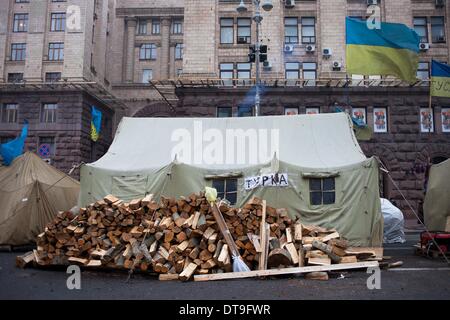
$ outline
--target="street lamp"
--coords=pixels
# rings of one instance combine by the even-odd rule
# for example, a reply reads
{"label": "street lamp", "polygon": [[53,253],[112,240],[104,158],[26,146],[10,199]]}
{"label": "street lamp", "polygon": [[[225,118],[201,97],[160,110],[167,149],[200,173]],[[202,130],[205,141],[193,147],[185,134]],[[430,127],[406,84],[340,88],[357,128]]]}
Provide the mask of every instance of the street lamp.
{"label": "street lamp", "polygon": [[[260,66],[260,48],[259,29],[263,18],[260,10],[261,0],[252,0],[253,5],[255,6],[255,10],[254,14],[253,19],[256,23],[256,42],[255,47],[256,61],[255,59],[256,67],[256,82],[255,105],[255,111],[254,113],[256,117],[260,115]],[[268,11],[272,10],[273,6],[272,0],[264,0],[262,4],[263,10]],[[244,13],[248,10],[243,0],[241,0],[240,4],[236,9],[238,13]]]}

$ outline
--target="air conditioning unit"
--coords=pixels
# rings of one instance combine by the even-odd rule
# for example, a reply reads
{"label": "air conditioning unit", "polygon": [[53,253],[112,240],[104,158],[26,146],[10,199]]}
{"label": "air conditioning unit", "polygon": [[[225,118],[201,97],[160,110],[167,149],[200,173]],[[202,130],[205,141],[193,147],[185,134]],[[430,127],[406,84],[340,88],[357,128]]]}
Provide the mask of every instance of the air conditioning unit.
{"label": "air conditioning unit", "polygon": [[340,71],[342,67],[342,66],[341,62],[337,61],[333,61],[333,65],[332,63],[333,69],[335,71]]}
{"label": "air conditioning unit", "polygon": [[290,44],[286,44],[284,47],[284,52],[288,53],[292,53],[294,50],[294,46]]}
{"label": "air conditioning unit", "polygon": [[445,5],[445,0],[435,0],[435,6],[438,8],[444,7]]}
{"label": "air conditioning unit", "polygon": [[264,61],[263,64],[263,68],[266,70],[270,70],[272,69],[272,65],[271,62],[267,61]]}
{"label": "air conditioning unit", "polygon": [[422,51],[426,51],[430,49],[430,44],[428,43],[420,43],[419,45],[419,49]]}
{"label": "air conditioning unit", "polygon": [[329,57],[332,55],[332,49],[330,48],[324,48],[322,52],[324,57],[328,58]]}
{"label": "air conditioning unit", "polygon": [[316,46],[314,45],[307,45],[306,48],[306,52],[310,53],[315,52],[316,48]]}
{"label": "air conditioning unit", "polygon": [[239,44],[246,44],[247,42],[247,38],[245,37],[238,37],[237,42]]}
{"label": "air conditioning unit", "polygon": [[285,7],[288,8],[293,8],[295,5],[295,0],[285,0]]}
{"label": "air conditioning unit", "polygon": [[367,0],[367,6],[378,5],[379,1],[377,0]]}

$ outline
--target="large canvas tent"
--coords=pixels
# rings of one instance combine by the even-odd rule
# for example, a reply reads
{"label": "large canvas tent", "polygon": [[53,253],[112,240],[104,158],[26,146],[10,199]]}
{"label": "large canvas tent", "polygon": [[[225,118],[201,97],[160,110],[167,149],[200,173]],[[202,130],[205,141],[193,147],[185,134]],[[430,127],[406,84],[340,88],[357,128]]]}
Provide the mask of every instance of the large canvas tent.
{"label": "large canvas tent", "polygon": [[[354,135],[351,119],[344,113],[292,116],[273,116],[254,118],[123,118],[109,151],[99,161],[81,167],[81,191],[79,205],[84,206],[111,193],[126,200],[142,197],[150,193],[156,196],[184,196],[203,190],[205,186],[212,186],[214,180],[237,178],[237,206],[241,206],[254,196],[262,197],[273,207],[287,208],[291,216],[301,218],[304,223],[336,228],[343,235],[349,239],[352,245],[363,246],[381,246],[383,234],[378,182],[378,163],[375,158],[367,159],[361,150]],[[311,199],[310,180],[321,181],[330,177],[334,182],[331,186],[334,203],[325,205],[314,205]],[[266,176],[269,183],[261,185]]]}
{"label": "large canvas tent", "polygon": [[449,159],[439,164],[433,165],[430,170],[427,191],[424,203],[424,221],[427,228],[432,231],[444,231],[446,228],[446,222],[450,214],[450,159]]}
{"label": "large canvas tent", "polygon": [[68,210],[77,204],[79,193],[79,183],[75,180],[46,163],[35,154],[28,152],[14,160],[11,166],[0,166],[0,244],[11,245],[26,245],[34,242],[37,235],[43,231],[47,223],[54,219],[58,211]]}

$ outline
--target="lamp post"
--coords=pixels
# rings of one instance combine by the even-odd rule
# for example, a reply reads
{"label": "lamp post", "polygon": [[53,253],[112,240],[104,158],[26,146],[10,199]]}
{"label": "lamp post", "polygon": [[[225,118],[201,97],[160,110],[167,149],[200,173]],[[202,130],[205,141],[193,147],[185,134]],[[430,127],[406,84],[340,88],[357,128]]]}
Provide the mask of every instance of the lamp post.
{"label": "lamp post", "polygon": [[[259,30],[261,23],[263,19],[260,8],[261,4],[261,0],[252,0],[255,10],[253,18],[256,24],[256,38],[255,51],[256,57],[255,61],[256,67],[256,87],[254,113],[257,118],[260,113],[260,47]],[[272,10],[273,7],[272,0],[264,0],[262,4],[263,10],[268,11]],[[237,8],[238,13],[244,13],[248,10],[245,5],[244,0],[242,0]]]}

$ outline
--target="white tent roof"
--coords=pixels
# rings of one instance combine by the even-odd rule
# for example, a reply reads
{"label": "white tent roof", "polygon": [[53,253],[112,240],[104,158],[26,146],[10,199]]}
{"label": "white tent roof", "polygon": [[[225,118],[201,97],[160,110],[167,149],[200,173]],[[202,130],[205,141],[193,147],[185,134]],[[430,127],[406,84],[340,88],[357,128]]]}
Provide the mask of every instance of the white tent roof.
{"label": "white tent roof", "polygon": [[123,118],[120,124],[113,142],[107,154],[90,166],[108,170],[132,172],[158,168],[165,166],[174,160],[199,167],[228,169],[268,163],[276,155],[279,160],[302,167],[316,169],[335,168],[360,163],[366,159],[353,133],[351,120],[345,112],[315,115],[250,117],[246,118]]}

